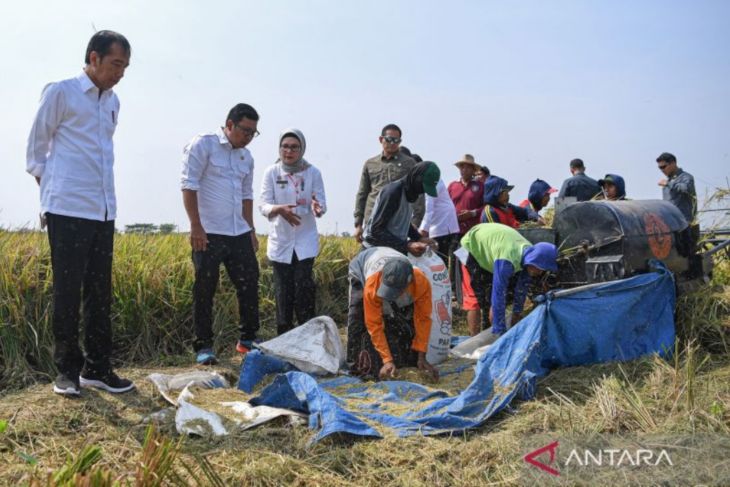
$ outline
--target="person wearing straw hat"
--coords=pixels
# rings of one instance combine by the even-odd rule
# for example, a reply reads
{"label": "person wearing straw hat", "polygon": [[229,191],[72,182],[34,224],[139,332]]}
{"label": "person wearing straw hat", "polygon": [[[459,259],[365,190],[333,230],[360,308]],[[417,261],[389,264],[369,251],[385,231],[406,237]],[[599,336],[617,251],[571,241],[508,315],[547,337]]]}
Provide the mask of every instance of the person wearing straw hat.
{"label": "person wearing straw hat", "polygon": [[[456,210],[460,233],[459,240],[474,226],[479,223],[481,213],[484,207],[484,182],[475,176],[483,171],[481,167],[475,160],[473,154],[465,154],[453,164],[460,170],[460,179],[449,183],[448,191]],[[470,329],[477,329],[480,322],[480,311],[475,297],[469,283],[469,276],[455,260],[450,266],[450,277],[454,287],[454,294],[461,307],[467,314],[467,319]],[[458,247],[459,241],[455,245]]]}
{"label": "person wearing straw hat", "polygon": [[463,236],[468,230],[479,222],[479,217],[484,205],[483,198],[484,187],[482,182],[474,178],[476,173],[481,170],[481,166],[475,162],[474,156],[470,154],[465,154],[461,159],[453,164],[460,170],[460,179],[449,184],[448,189],[449,195],[454,203],[459,223],[460,234]]}

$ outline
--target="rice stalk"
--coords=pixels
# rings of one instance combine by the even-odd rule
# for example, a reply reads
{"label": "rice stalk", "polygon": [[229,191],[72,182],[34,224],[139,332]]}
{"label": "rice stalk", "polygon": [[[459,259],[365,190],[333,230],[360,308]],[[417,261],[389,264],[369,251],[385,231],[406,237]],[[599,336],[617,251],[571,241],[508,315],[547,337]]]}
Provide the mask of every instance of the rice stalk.
{"label": "rice stalk", "polygon": [[[193,270],[187,234],[125,234],[116,236],[112,280],[112,320],[114,331],[114,358],[117,363],[168,363],[190,353],[193,338],[192,303]],[[53,340],[51,325],[52,275],[47,237],[43,232],[11,232],[0,230],[0,318],[0,390],[26,386],[38,380],[49,380],[56,374],[52,358]],[[321,253],[315,261],[314,272],[317,289],[317,312],[333,317],[339,324],[344,324],[347,308],[347,265],[360,248],[353,239],[323,236],[320,240]],[[222,269],[219,288],[215,299],[213,322],[216,349],[231,350],[238,336],[238,312],[235,290]],[[265,256],[266,238],[261,238],[258,254],[260,270],[259,290],[260,296],[261,338],[275,337],[273,279],[272,270]]]}

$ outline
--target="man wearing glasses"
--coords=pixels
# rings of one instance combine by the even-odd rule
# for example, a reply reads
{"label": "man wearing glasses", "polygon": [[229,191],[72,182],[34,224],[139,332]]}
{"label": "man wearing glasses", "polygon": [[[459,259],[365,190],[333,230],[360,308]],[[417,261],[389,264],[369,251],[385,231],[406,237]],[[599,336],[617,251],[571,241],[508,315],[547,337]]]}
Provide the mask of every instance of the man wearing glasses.
{"label": "man wearing glasses", "polygon": [[676,158],[672,153],[663,152],[656,160],[659,170],[667,177],[660,180],[658,183],[662,188],[664,200],[672,202],[682,213],[690,224],[695,220],[697,207],[696,206],[697,200],[693,176],[678,167]]}
{"label": "man wearing glasses", "polygon": [[214,295],[218,283],[220,263],[223,263],[236,290],[240,314],[239,337],[236,348],[241,354],[249,351],[259,327],[258,289],[259,268],[255,253],[258,247],[253,220],[253,191],[252,187],[254,164],[253,157],[246,147],[259,133],[256,126],[260,115],[248,104],[239,104],[230,109],[224,126],[215,132],[195,137],[184,149],[182,179],[183,203],[191,224],[190,240],[195,274],[193,293],[193,317],[196,338],[194,342],[197,364],[214,365],[217,361],[213,348],[212,312]]}
{"label": "man wearing glasses", "polygon": [[[354,235],[357,241],[362,243],[363,223],[368,221],[378,194],[384,186],[405,176],[409,169],[416,165],[416,161],[400,150],[402,135],[401,129],[396,124],[388,124],[382,130],[379,140],[382,146],[382,152],[366,161],[363,167],[358,191],[356,196],[354,216],[355,220],[355,230]],[[422,194],[417,201],[412,204],[414,216],[412,221],[417,228],[425,214],[425,204]]]}

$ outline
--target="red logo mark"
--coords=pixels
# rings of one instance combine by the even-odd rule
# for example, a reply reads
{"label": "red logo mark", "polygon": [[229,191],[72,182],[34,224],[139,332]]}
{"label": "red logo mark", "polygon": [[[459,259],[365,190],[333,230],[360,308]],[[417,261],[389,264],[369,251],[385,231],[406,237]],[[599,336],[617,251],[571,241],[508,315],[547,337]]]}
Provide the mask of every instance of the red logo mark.
{"label": "red logo mark", "polygon": [[[554,476],[559,476],[560,472],[549,465],[555,462],[556,453],[559,442],[555,441],[524,456],[524,460],[528,463]],[[545,452],[549,452],[549,458],[548,465],[536,459]]]}
{"label": "red logo mark", "polygon": [[665,259],[670,255],[672,247],[672,237],[670,228],[659,216],[653,213],[648,213],[644,215],[645,229],[649,245],[652,252],[658,259]]}

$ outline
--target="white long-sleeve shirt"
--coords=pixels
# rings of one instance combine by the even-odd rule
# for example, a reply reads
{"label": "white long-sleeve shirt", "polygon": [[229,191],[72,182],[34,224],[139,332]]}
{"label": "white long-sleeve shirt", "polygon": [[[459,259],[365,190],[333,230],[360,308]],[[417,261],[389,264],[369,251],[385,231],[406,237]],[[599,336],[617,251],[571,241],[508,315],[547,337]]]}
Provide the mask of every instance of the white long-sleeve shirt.
{"label": "white long-sleeve shirt", "polygon": [[183,165],[181,183],[182,190],[191,190],[197,192],[198,209],[202,226],[206,233],[231,236],[241,235],[251,230],[249,223],[243,217],[243,200],[253,200],[253,191],[252,187],[254,163],[251,153],[245,148],[234,149],[221,128],[215,132],[197,136],[184,148]]}
{"label": "white long-sleeve shirt", "polygon": [[419,230],[427,230],[430,238],[434,238],[444,236],[451,234],[458,234],[460,230],[455,207],[450,197],[446,186],[442,179],[437,184],[437,197],[425,196],[425,214],[421,224]]}
{"label": "white long-sleeve shirt", "polygon": [[[268,257],[271,261],[290,264],[295,251],[299,260],[316,257],[319,250],[319,237],[316,224],[316,218],[311,210],[312,196],[316,198],[324,213],[327,209],[324,185],[320,171],[311,165],[303,171],[293,174],[285,173],[280,162],[267,168],[262,181],[261,200],[259,207],[261,214],[269,219],[270,223],[267,251]],[[280,204],[297,204],[295,211],[301,218],[300,225],[292,226],[281,216],[271,216],[272,206]]]}
{"label": "white long-sleeve shirt", "polygon": [[32,175],[40,178],[41,212],[101,221],[114,220],[116,216],[116,202],[113,169],[114,159],[112,138],[118,121],[120,105],[117,97],[112,90],[100,91],[83,71],[78,77],[48,84],[42,92],[40,103],[28,140],[26,159],[26,170]]}

